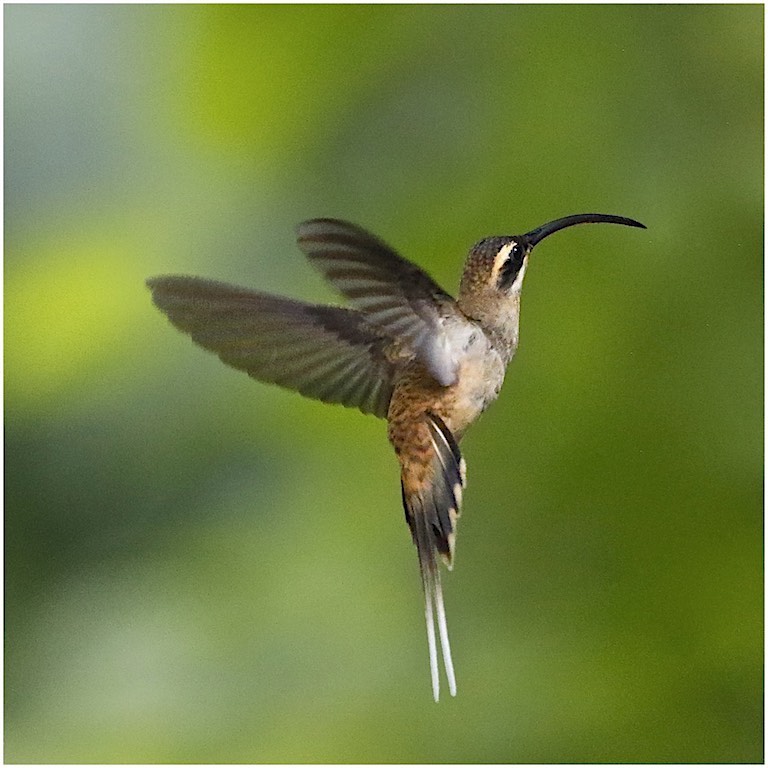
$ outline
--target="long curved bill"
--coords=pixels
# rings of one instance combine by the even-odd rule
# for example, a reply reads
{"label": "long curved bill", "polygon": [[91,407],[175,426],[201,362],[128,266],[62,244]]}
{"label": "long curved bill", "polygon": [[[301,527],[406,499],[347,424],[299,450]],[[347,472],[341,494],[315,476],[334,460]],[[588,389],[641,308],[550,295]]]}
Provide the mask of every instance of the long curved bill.
{"label": "long curved bill", "polygon": [[618,224],[646,229],[645,225],[635,220],[625,217],[594,213],[586,213],[567,216],[544,224],[530,231],[524,236],[531,248],[546,237],[560,230],[574,225],[586,223],[605,223]]}

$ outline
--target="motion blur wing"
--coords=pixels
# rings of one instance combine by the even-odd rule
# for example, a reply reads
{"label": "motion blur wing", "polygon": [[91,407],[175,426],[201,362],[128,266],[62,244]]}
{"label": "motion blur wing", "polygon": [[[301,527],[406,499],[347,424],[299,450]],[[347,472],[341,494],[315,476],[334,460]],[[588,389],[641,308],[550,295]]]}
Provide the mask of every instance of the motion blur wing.
{"label": "motion blur wing", "polygon": [[200,278],[181,276],[162,276],[147,280],[155,304],[177,328],[186,333],[200,346],[217,354],[223,362],[259,380],[296,390],[307,397],[358,408],[363,412],[385,418],[393,386],[393,366],[384,352],[390,343],[386,336],[369,324],[363,313],[349,309],[312,305]]}

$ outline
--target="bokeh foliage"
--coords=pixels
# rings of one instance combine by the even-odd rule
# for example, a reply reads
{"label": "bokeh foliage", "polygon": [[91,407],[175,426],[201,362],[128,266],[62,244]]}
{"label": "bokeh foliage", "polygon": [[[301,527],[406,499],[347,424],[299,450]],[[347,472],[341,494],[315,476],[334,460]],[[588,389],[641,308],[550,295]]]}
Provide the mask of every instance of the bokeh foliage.
{"label": "bokeh foliage", "polygon": [[[13,6],[5,6],[5,305],[6,551],[5,758],[13,762],[433,762],[758,761],[762,760],[763,16],[762,6]],[[194,347],[153,310],[142,280],[163,271],[201,274],[318,301],[334,299],[291,242],[294,223],[316,215],[346,217],[379,233],[453,292],[467,247],[483,236],[521,231],[562,215],[594,210],[639,218],[648,231],[583,226],[557,235],[538,248],[526,280],[520,348],[499,401],[464,440],[470,474],[455,570],[445,581],[460,696],[432,704],[416,560],[402,519],[396,468],[381,422],[255,383]]]}

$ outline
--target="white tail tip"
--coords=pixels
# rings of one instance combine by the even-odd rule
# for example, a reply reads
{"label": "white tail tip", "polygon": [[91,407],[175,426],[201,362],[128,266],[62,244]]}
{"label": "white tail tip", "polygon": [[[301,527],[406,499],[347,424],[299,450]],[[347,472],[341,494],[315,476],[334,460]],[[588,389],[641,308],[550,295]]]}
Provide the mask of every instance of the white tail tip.
{"label": "white tail tip", "polygon": [[457,692],[455,676],[450,647],[441,585],[438,574],[436,581],[425,589],[425,613],[429,651],[431,677],[434,700],[439,702],[439,675],[436,638],[434,624],[434,608],[437,613],[437,621],[443,660],[450,693],[454,698]]}
{"label": "white tail tip", "polygon": [[435,599],[437,611],[438,626],[444,665],[448,682],[450,694],[455,697],[457,692],[455,676],[450,647],[441,584],[438,578],[435,591]]}
{"label": "white tail tip", "polygon": [[435,702],[439,702],[439,675],[437,653],[434,625],[432,597],[428,590],[425,590],[425,613],[429,651],[430,666],[433,694]]}

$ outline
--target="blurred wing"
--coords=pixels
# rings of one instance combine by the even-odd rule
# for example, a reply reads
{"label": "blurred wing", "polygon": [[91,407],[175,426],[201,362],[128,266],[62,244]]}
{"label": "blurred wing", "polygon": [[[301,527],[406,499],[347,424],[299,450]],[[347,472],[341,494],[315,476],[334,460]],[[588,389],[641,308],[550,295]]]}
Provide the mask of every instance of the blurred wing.
{"label": "blurred wing", "polygon": [[390,340],[368,324],[364,315],[356,310],[306,304],[204,279],[181,276],[162,276],[147,280],[155,304],[179,330],[189,334],[198,345],[217,354],[223,362],[259,380],[296,390],[307,397],[358,408],[363,412],[385,418],[392,391],[393,368],[384,351]]}
{"label": "blurred wing", "polygon": [[454,300],[437,285],[426,273],[402,257],[376,237],[349,223],[332,219],[315,219],[300,224],[297,230],[299,246],[310,260],[339,291],[365,313],[372,325],[379,327],[390,337],[403,339],[422,361],[436,381],[445,387],[456,382],[459,351],[453,350],[443,326],[444,318],[456,312]]}

